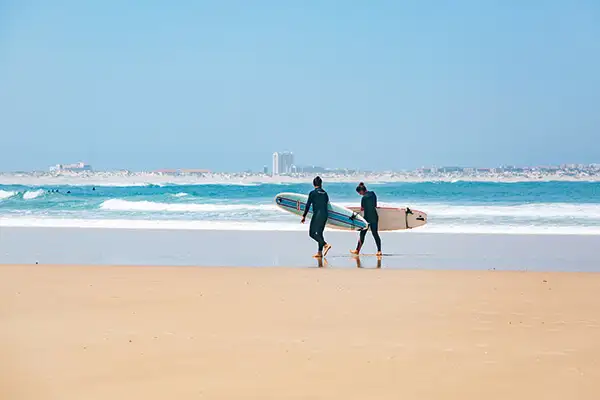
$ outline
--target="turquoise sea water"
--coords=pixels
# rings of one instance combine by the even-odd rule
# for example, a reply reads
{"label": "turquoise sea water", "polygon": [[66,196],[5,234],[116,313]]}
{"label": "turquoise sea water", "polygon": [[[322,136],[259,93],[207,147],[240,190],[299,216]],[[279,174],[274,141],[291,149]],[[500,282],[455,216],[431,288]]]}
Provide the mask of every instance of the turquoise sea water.
{"label": "turquoise sea water", "polygon": [[[0,185],[0,226],[92,226],[121,228],[246,229],[287,230],[306,229],[298,224],[297,218],[276,208],[273,201],[275,194],[282,192],[308,193],[311,188],[309,184],[264,185],[154,185],[127,187],[95,186],[69,186],[35,187],[15,185]],[[567,233],[600,234],[600,182],[547,182],[501,183],[464,182],[446,183],[391,183],[368,185],[377,194],[381,205],[406,206],[426,212],[429,217],[428,225],[418,230],[433,232],[516,233]],[[359,204],[360,199],[354,190],[355,184],[337,183],[324,185],[332,201],[344,205]]]}

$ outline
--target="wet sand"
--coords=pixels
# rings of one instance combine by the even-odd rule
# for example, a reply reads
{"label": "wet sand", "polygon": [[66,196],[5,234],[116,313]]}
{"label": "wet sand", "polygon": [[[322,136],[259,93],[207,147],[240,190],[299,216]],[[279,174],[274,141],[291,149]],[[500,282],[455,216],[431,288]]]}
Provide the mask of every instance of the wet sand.
{"label": "wet sand", "polygon": [[380,269],[121,267],[85,266],[0,266],[0,399],[12,399],[296,399],[598,399],[600,387],[600,273],[468,271],[419,271]]}
{"label": "wet sand", "polygon": [[[137,265],[269,267],[316,267],[317,263],[311,257],[317,249],[314,241],[308,237],[306,230],[298,231],[235,231],[153,230],[53,228],[21,228],[1,227],[0,232],[0,264],[27,264],[116,265]],[[600,272],[600,257],[598,253],[599,236],[579,235],[450,234],[428,233],[416,231],[382,232],[383,250],[387,255],[380,265],[386,269],[512,270]],[[325,238],[334,246],[326,259],[332,268],[356,268],[356,263],[349,255],[349,249],[356,247],[357,233],[325,230]],[[363,250],[367,253],[375,253],[374,241],[368,236]],[[361,262],[366,268],[376,267],[375,257],[365,257]]]}

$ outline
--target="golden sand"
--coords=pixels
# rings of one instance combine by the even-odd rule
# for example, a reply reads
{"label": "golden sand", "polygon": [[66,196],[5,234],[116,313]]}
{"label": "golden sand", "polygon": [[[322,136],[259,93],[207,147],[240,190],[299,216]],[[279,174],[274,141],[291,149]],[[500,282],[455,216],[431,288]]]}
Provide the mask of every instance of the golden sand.
{"label": "golden sand", "polygon": [[600,399],[600,274],[463,271],[421,271],[342,269],[36,266],[0,266],[0,399],[74,400],[143,399],[388,399]]}

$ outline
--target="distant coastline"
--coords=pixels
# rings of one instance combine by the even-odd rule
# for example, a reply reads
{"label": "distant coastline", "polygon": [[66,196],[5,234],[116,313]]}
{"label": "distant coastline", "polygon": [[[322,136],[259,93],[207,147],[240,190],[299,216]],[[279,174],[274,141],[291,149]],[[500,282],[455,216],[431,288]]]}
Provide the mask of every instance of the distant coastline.
{"label": "distant coastline", "polygon": [[[103,186],[183,185],[210,184],[254,185],[263,184],[293,184],[310,182],[316,173],[310,173],[272,176],[260,173],[213,173],[191,174],[170,174],[151,172],[86,172],[75,173],[0,173],[0,184],[5,185],[45,186],[52,185]],[[349,174],[327,172],[318,174],[327,182],[343,183],[348,182],[352,183],[362,181],[373,184],[380,183],[395,183],[404,182],[408,183],[431,182],[498,182],[503,183],[560,181],[565,182],[600,182],[600,171],[580,171],[572,172],[556,171],[550,172],[531,171],[518,173],[508,172],[497,173],[493,172],[454,172],[448,173],[440,172],[432,173],[410,172],[353,173]]]}

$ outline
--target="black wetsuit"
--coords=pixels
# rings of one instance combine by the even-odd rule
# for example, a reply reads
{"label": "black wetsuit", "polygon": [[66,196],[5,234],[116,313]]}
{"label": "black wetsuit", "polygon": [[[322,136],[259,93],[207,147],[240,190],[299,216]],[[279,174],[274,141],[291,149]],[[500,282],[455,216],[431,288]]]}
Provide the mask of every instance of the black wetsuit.
{"label": "black wetsuit", "polygon": [[[375,193],[371,191],[367,191],[363,196],[361,202],[361,207],[364,212],[364,216],[365,220],[369,223],[369,228],[371,231],[377,246],[377,251],[380,252],[381,250],[381,241],[380,237],[378,233],[378,223],[379,219],[377,211],[377,197]],[[365,229],[360,231],[360,238],[357,246],[357,250],[360,250],[364,242],[367,233],[367,229]]]}
{"label": "black wetsuit", "polygon": [[309,230],[309,236],[318,242],[319,251],[322,251],[326,243],[323,236],[323,232],[328,218],[328,208],[329,198],[327,192],[320,188],[316,188],[309,194],[304,213],[305,218],[312,205],[313,215],[311,219]]}

